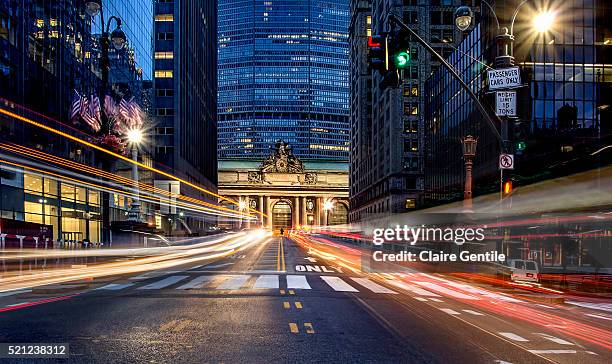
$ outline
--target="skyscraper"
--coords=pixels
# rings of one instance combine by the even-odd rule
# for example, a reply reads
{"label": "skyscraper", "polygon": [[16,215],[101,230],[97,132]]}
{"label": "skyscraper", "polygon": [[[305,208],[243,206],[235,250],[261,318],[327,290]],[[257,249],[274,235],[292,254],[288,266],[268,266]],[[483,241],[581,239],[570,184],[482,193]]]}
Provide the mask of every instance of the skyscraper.
{"label": "skyscraper", "polygon": [[[216,192],[217,176],[216,149],[217,132],[216,100],[217,95],[216,68],[216,27],[217,1],[175,0],[177,1],[156,1],[154,11],[154,31],[155,35],[154,48],[154,76],[156,125],[155,130],[155,159],[175,175]],[[210,195],[203,194],[184,185],[162,179],[155,180],[157,186],[173,192],[212,201]],[[203,221],[186,217],[189,227],[194,230],[204,227]],[[176,207],[166,208],[162,214],[180,214]]]}
{"label": "skyscraper", "polygon": [[220,159],[263,159],[269,155],[271,147],[279,138],[290,144],[295,155],[304,159],[322,159],[344,161],[348,159],[349,142],[348,121],[348,27],[349,17],[348,0],[271,1],[267,0],[219,0],[219,29],[218,33],[219,55],[218,77],[219,81],[219,142],[218,155]]}

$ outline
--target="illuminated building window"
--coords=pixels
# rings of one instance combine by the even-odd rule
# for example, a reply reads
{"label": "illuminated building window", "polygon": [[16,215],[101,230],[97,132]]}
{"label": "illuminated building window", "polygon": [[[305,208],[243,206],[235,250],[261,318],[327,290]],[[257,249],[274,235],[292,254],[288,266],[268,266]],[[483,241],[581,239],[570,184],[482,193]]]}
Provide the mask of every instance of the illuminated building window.
{"label": "illuminated building window", "polygon": [[155,21],[160,22],[166,22],[173,21],[173,14],[160,14],[155,16]]}
{"label": "illuminated building window", "polygon": [[172,78],[173,76],[173,71],[171,70],[155,70],[155,77],[158,78]]}
{"label": "illuminated building window", "polygon": [[408,209],[412,209],[416,208],[416,200],[413,198],[407,198],[405,202],[405,208]]}
{"label": "illuminated building window", "polygon": [[155,59],[173,59],[173,52],[171,51],[167,52],[155,52]]}

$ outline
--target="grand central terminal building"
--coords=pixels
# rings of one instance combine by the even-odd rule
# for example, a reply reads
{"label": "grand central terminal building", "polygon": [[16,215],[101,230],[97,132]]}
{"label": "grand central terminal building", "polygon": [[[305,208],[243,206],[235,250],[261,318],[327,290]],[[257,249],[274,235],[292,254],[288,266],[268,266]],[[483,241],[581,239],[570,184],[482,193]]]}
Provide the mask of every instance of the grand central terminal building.
{"label": "grand central terminal building", "polygon": [[223,201],[219,203],[234,209],[240,209],[246,211],[247,207],[263,212],[267,217],[258,215],[258,220],[219,221],[220,226],[230,228],[252,228],[256,225],[273,229],[288,228],[300,228],[344,224],[348,222],[348,166],[345,162],[323,161],[303,162],[293,155],[290,146],[280,140],[271,151],[269,157],[262,161],[242,160],[235,159],[219,161],[218,168],[219,183],[218,194],[240,202],[238,206]]}

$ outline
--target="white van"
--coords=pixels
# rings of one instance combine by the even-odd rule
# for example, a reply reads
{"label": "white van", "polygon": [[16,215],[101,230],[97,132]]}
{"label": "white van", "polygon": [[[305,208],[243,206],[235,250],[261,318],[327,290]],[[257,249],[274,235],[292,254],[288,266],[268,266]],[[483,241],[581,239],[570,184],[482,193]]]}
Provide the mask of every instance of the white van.
{"label": "white van", "polygon": [[536,262],[532,260],[527,260],[513,259],[508,261],[508,265],[511,270],[511,281],[516,281],[539,282],[539,273],[538,266]]}

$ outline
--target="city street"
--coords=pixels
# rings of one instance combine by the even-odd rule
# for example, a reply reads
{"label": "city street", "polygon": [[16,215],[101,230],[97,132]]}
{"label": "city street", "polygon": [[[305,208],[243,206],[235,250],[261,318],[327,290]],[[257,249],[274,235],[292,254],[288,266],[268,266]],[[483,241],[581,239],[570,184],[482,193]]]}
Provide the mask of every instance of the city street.
{"label": "city street", "polygon": [[224,258],[205,264],[189,264],[132,275],[97,279],[84,290],[43,294],[44,290],[1,295],[0,299],[1,343],[31,342],[66,343],[70,345],[70,362],[192,362],[372,362],[441,363],[458,362],[481,363],[577,363],[605,363],[611,360],[611,305],[590,300],[562,304],[531,299],[527,295],[432,274],[414,273],[401,275],[359,274],[334,263],[334,257],[326,260],[289,238],[273,236]]}

